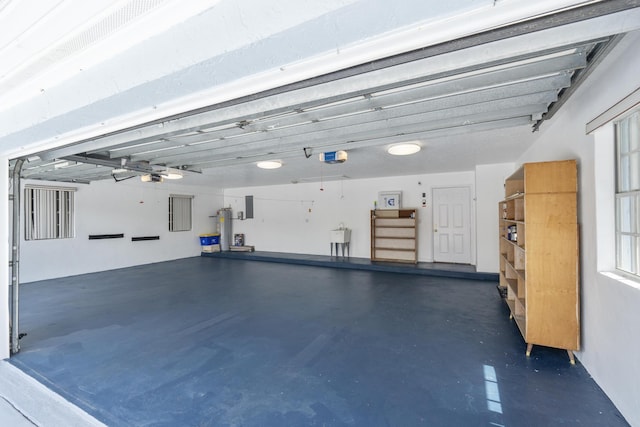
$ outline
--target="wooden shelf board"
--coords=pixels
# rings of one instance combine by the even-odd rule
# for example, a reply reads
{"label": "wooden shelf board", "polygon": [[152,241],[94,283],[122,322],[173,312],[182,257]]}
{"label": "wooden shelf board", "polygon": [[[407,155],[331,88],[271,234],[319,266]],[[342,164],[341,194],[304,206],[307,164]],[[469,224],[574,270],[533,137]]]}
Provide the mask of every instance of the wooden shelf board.
{"label": "wooden shelf board", "polygon": [[388,247],[376,246],[375,249],[378,250],[382,250],[400,252],[414,252],[416,251],[415,248],[400,248]]}
{"label": "wooden shelf board", "polygon": [[507,257],[505,260],[507,266],[511,268],[515,273],[516,269],[514,265],[514,261],[510,261]]}
{"label": "wooden shelf board", "polygon": [[372,261],[390,262],[401,263],[405,263],[416,264],[417,262],[418,261],[401,259],[381,258],[372,258]]}
{"label": "wooden shelf board", "polygon": [[505,201],[507,200],[511,200],[524,197],[525,193],[523,192],[517,192],[508,196],[505,196]]}
{"label": "wooden shelf board", "polygon": [[523,220],[518,220],[511,218],[501,218],[500,220],[504,222],[512,223],[517,224],[525,225],[525,221]]}
{"label": "wooden shelf board", "polygon": [[[510,240],[503,236],[502,235],[502,239],[506,241],[508,243],[514,246],[515,247],[521,247],[519,246],[518,246],[516,241],[514,241]],[[522,246],[521,248],[523,248]]]}

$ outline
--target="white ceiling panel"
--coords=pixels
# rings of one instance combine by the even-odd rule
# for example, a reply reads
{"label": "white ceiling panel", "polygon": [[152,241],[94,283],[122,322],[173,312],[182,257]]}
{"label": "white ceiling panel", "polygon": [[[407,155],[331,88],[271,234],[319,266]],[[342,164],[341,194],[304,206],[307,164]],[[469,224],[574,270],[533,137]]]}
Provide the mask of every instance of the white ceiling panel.
{"label": "white ceiling panel", "polygon": [[[373,0],[334,0],[327,2],[282,1],[269,4],[255,0],[203,2],[182,13],[164,30],[152,29],[117,53],[61,82],[50,81],[42,94],[0,113],[0,143],[10,157],[28,157],[22,175],[29,178],[81,182],[113,178],[112,169],[128,169],[130,177],[168,166],[188,171],[185,183],[222,185],[227,187],[309,181],[319,176],[318,153],[341,149],[348,151],[349,160],[326,175],[338,179],[469,170],[477,165],[515,160],[536,137],[532,131],[553,115],[584,77],[620,39],[620,34],[640,28],[640,5],[633,1],[496,1],[409,2],[384,8]],[[11,58],[13,63],[0,62],[0,84],[13,91],[32,90],[36,75],[44,76],[59,63],[82,58],[82,52],[139,27],[151,16],[160,17],[179,3],[171,0],[107,2],[81,5],[74,19],[84,14],[85,22],[65,31],[47,22],[77,1],[50,0],[26,16],[0,39],[0,59]],[[424,149],[410,158],[390,159],[385,150],[390,144],[417,139]],[[284,166],[268,175],[255,169],[256,161],[280,159]],[[18,6],[7,0],[0,2],[0,22],[10,18]],[[39,42],[43,47],[40,55],[29,57],[20,42],[33,49]],[[100,22],[112,23],[96,34]],[[51,42],[42,44],[43,35],[51,35]]]}

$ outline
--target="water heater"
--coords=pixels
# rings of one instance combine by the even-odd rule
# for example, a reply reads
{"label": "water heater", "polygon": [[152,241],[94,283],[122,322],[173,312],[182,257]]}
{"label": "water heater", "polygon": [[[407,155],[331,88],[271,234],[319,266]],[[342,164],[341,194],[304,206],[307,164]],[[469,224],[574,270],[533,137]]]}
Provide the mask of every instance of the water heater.
{"label": "water heater", "polygon": [[217,211],[217,215],[218,225],[220,236],[220,247],[221,251],[229,251],[232,243],[232,208],[224,208]]}

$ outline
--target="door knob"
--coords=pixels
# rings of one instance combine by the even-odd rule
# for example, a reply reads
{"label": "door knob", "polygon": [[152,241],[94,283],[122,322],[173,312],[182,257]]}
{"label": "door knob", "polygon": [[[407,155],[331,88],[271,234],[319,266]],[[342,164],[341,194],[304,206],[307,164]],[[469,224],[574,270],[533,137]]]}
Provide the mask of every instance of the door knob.
{"label": "door knob", "polygon": [[434,232],[437,232],[439,230],[435,229],[434,228]]}

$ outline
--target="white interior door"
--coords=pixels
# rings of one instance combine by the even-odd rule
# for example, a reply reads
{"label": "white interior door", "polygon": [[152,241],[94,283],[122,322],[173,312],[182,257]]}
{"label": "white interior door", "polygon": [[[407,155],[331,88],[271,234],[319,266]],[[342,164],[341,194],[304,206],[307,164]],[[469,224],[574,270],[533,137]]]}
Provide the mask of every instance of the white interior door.
{"label": "white interior door", "polygon": [[444,262],[469,264],[471,260],[470,225],[470,196],[468,187],[454,187],[450,188],[433,189],[434,257],[434,262]]}

